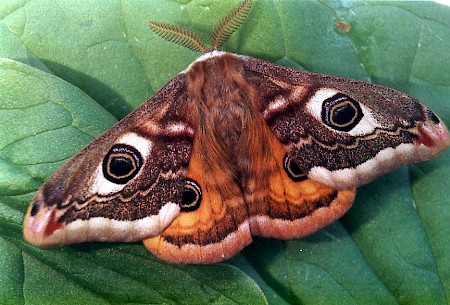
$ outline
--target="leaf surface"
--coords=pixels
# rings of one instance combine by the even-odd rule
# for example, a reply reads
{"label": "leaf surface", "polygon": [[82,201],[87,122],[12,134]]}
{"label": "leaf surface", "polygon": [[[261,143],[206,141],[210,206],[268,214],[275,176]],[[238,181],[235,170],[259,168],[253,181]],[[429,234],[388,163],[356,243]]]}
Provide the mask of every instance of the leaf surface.
{"label": "leaf surface", "polygon": [[[167,264],[156,259],[139,244],[110,244],[90,243],[46,250],[38,249],[24,242],[21,233],[23,215],[33,194],[48,176],[85,145],[147,99],[196,58],[197,54],[162,40],[150,31],[146,23],[150,20],[189,27],[207,40],[211,29],[224,13],[236,6],[237,1],[83,1],[76,5],[67,1],[36,0],[32,1],[7,0],[0,2],[0,58],[0,111],[0,274],[0,304],[70,303],[83,304],[135,303],[258,304],[447,304],[450,299],[450,200],[448,194],[450,187],[450,152],[446,151],[436,159],[402,168],[360,189],[354,206],[343,219],[303,240],[283,241],[259,238],[241,254],[227,262],[211,266],[183,266]],[[374,82],[403,91],[421,100],[436,112],[450,126],[450,8],[433,2],[289,1],[260,1],[255,2],[247,21],[230,39],[223,49],[300,69]],[[349,31],[336,25],[337,20],[349,25]]]}

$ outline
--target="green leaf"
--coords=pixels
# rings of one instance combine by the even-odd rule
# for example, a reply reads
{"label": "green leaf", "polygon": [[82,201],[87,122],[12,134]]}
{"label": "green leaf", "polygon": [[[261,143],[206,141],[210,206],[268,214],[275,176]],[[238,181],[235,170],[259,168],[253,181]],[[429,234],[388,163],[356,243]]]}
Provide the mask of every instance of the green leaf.
{"label": "green leaf", "polygon": [[[237,5],[238,1],[142,1],[138,2],[88,1],[79,2],[42,0],[32,1],[7,0],[0,3],[0,57],[6,58],[0,60],[0,269],[0,304],[71,302],[75,304],[132,303],[307,304],[447,304],[450,299],[450,201],[447,193],[450,188],[450,152],[446,151],[436,159],[402,168],[360,189],[354,206],[343,219],[307,238],[290,242],[259,238],[241,254],[227,262],[211,266],[183,266],[167,264],[156,259],[139,244],[90,243],[46,250],[38,249],[24,242],[21,233],[23,216],[35,191],[49,175],[80,149],[113,124],[116,118],[121,118],[148,98],[196,58],[197,54],[167,42],[154,35],[146,24],[150,20],[188,27],[197,32],[208,41],[209,32],[222,15]],[[223,49],[302,69],[374,82],[403,91],[423,101],[450,126],[450,8],[433,2],[289,1],[256,0],[247,21],[230,39]],[[348,23],[351,31],[340,31],[335,27],[338,19]]]}
{"label": "green leaf", "polygon": [[0,119],[1,123],[0,154],[0,167],[2,174],[0,178],[1,195],[15,195],[29,192],[37,187],[55,170],[66,160],[87,143],[92,140],[116,121],[112,116],[80,90],[72,85],[54,76],[18,62],[8,59],[0,59]]}

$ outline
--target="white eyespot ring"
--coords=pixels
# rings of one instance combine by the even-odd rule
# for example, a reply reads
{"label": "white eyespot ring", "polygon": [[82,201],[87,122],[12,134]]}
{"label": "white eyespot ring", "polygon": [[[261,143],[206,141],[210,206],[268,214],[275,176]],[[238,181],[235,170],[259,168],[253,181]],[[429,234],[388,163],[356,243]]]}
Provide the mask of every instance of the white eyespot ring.
{"label": "white eyespot ring", "polygon": [[[310,97],[306,104],[306,110],[315,118],[320,122],[322,122],[326,128],[338,133],[346,133],[352,136],[361,136],[371,134],[375,132],[375,129],[381,127],[378,121],[373,116],[369,108],[359,101],[355,100],[351,97],[333,88],[320,88]],[[340,122],[339,114],[335,111],[343,111],[342,119]],[[329,113],[327,114],[323,114],[323,109],[328,107]],[[326,102],[329,106],[324,106]],[[346,122],[346,115],[348,119]]]}
{"label": "white eyespot ring", "polygon": [[183,212],[189,212],[197,210],[200,206],[202,199],[202,193],[201,188],[197,182],[191,179],[187,179],[185,183],[185,185],[183,193],[182,201],[180,205],[182,213]]}
{"label": "white eyespot ring", "polygon": [[[112,147],[117,146],[125,146],[129,147],[128,159],[131,163],[130,166],[137,169],[133,176],[126,181],[121,181],[120,182],[120,177],[115,177],[119,180],[115,181],[115,179],[110,180],[105,176],[104,165],[104,156],[100,161],[94,174],[89,183],[91,186],[89,190],[91,194],[107,195],[119,192],[124,188],[127,182],[139,174],[139,168],[144,165],[146,161],[149,157],[154,143],[148,139],[138,135],[138,134],[129,132],[121,137],[114,143]],[[134,150],[135,157],[132,157],[131,150]]]}

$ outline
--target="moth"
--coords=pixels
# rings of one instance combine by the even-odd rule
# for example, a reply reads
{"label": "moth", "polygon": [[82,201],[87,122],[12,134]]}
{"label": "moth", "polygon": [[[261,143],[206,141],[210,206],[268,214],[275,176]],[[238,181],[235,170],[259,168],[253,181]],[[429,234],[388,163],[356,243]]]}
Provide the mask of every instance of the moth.
{"label": "moth", "polygon": [[37,192],[29,207],[24,220],[24,237],[29,243],[41,247],[58,246],[88,241],[142,241],[154,255],[170,262],[183,263],[215,263],[231,257],[252,242],[252,235],[285,239],[299,238],[310,234],[340,218],[351,206],[358,186],[368,183],[387,172],[404,164],[429,159],[443,151],[450,143],[449,133],[443,122],[428,108],[413,98],[388,88],[359,81],[295,70],[251,57],[224,52],[218,50],[243,22],[250,11],[252,1],[246,0],[222,19],[211,33],[212,48],[206,48],[199,36],[184,28],[153,22],[149,25],[157,35],[202,54],[196,61],[166,84],[157,94],[78,153],[52,176]]}

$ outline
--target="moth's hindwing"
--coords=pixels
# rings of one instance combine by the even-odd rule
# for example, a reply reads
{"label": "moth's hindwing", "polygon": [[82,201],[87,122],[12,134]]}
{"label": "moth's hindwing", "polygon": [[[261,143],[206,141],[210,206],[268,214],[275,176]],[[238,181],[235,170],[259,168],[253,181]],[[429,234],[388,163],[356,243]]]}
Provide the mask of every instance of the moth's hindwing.
{"label": "moth's hindwing", "polygon": [[[299,171],[299,166],[277,139],[272,134],[264,124],[260,131],[264,136],[264,144],[269,153],[263,162],[255,162],[263,165],[263,169],[251,167],[248,170],[247,190],[243,193],[239,184],[225,173],[214,173],[220,177],[214,180],[207,168],[207,164],[200,149],[200,138],[195,142],[188,174],[188,179],[192,186],[185,189],[182,206],[182,212],[162,234],[144,241],[145,246],[157,256],[167,261],[178,263],[214,263],[232,257],[252,241],[252,235],[285,239],[299,238],[312,233],[341,217],[352,205],[355,194],[355,189],[337,191],[310,179],[303,173]],[[264,180],[260,187],[250,191],[253,178]],[[219,185],[214,181],[220,181],[225,185]],[[264,173],[262,177],[256,173]]]}

